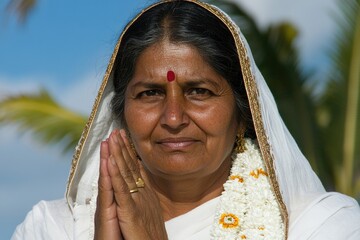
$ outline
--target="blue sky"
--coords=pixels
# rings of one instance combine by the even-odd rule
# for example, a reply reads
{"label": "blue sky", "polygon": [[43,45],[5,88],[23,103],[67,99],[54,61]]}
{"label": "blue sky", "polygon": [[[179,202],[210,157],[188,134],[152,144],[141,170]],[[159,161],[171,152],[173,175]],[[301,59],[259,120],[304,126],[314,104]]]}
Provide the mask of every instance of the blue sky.
{"label": "blue sky", "polygon": [[[115,42],[125,23],[143,6],[151,2],[147,0],[100,1],[70,0],[55,1],[39,0],[38,4],[24,25],[18,24],[13,16],[6,16],[4,9],[7,1],[0,1],[0,98],[13,94],[34,92],[43,86],[62,104],[85,114],[89,112]],[[39,201],[61,198],[64,194],[72,154],[63,155],[59,146],[47,147],[35,142],[30,134],[21,134],[12,126],[0,127],[0,239],[9,239],[17,224],[21,222],[31,207]],[[335,0],[300,1],[274,0],[257,0],[247,1],[240,1],[257,20],[260,25],[264,27],[271,23],[286,20],[296,25],[300,30],[298,45],[301,50],[302,64],[308,69],[326,69],[326,53],[329,43],[334,34],[334,26],[331,21]]]}

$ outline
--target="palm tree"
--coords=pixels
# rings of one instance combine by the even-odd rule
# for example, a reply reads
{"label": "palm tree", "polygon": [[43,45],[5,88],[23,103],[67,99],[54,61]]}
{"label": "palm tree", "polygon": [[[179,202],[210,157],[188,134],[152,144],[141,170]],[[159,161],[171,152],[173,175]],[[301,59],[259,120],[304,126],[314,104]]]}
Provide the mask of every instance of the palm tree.
{"label": "palm tree", "polygon": [[329,75],[329,80],[324,92],[320,100],[318,110],[319,124],[321,131],[321,136],[326,151],[324,160],[328,161],[333,177],[333,182],[335,189],[344,193],[360,198],[360,127],[359,123],[360,109],[360,9],[360,0],[349,0],[338,2],[343,16],[337,19],[339,29],[337,37],[336,47],[332,53],[332,66]]}

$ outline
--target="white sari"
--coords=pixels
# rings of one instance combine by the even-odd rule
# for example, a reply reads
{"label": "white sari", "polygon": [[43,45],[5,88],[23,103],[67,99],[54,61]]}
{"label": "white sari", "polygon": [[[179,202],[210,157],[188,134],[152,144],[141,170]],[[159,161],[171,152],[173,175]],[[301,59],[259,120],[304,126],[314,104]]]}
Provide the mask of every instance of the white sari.
{"label": "white sari", "polygon": [[[289,239],[356,239],[360,239],[360,212],[358,204],[354,199],[338,193],[327,193],[306,159],[299,149],[293,138],[282,121],[271,93],[263,77],[257,68],[248,45],[239,29],[228,16],[213,6],[194,0],[188,0],[217,16],[230,30],[235,40],[258,142],[273,193],[279,206],[284,224],[284,235]],[[33,208],[24,221],[15,231],[12,239],[93,239],[94,226],[93,222],[96,204],[99,163],[100,142],[106,138],[117,125],[113,120],[108,106],[113,94],[113,67],[122,37],[120,37],[110,61],[91,114],[75,152],[69,178],[66,194],[66,199],[52,202],[41,202]],[[210,230],[214,220],[217,198],[187,213],[165,223],[170,239],[210,239]],[[195,218],[202,221],[191,221]],[[160,2],[150,7],[156,7]]]}

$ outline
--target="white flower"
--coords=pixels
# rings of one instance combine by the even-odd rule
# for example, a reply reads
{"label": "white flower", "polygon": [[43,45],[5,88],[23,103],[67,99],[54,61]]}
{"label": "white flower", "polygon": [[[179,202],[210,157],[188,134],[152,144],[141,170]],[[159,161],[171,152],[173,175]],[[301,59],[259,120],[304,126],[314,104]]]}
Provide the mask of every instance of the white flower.
{"label": "white flower", "polygon": [[245,152],[233,155],[233,164],[231,169],[229,178],[224,185],[224,191],[220,198],[220,202],[215,215],[215,219],[211,233],[212,239],[223,239],[221,240],[234,239],[272,239],[270,240],[284,239],[284,224],[282,220],[279,207],[270,185],[267,172],[258,147],[252,140],[246,139],[245,144],[246,150]]}

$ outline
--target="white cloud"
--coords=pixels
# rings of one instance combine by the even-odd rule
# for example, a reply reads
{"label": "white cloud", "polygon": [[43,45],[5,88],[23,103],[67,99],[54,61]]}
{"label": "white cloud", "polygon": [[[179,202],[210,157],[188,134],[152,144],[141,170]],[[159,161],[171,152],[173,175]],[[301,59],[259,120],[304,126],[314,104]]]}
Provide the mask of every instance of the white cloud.
{"label": "white cloud", "polygon": [[74,110],[85,114],[89,114],[90,112],[99,88],[103,77],[96,73],[92,72],[87,74],[86,74],[77,81],[70,85],[68,85],[58,97],[62,104]]}
{"label": "white cloud", "polygon": [[13,77],[3,76],[0,75],[0,99],[11,95],[15,95],[25,93],[32,93],[37,91],[41,86],[41,82],[43,82],[42,78],[38,77],[23,77],[14,79]]}
{"label": "white cloud", "polygon": [[49,91],[52,96],[60,103],[69,108],[82,113],[86,114],[90,113],[91,109],[93,103],[102,79],[102,76],[94,72],[83,74],[83,77],[75,78],[73,79],[79,79],[67,84],[62,84],[61,81],[57,80],[52,77],[46,77],[28,76],[16,78],[17,77],[0,76],[0,99],[13,95],[24,94],[29,94],[38,92],[42,87]]}

